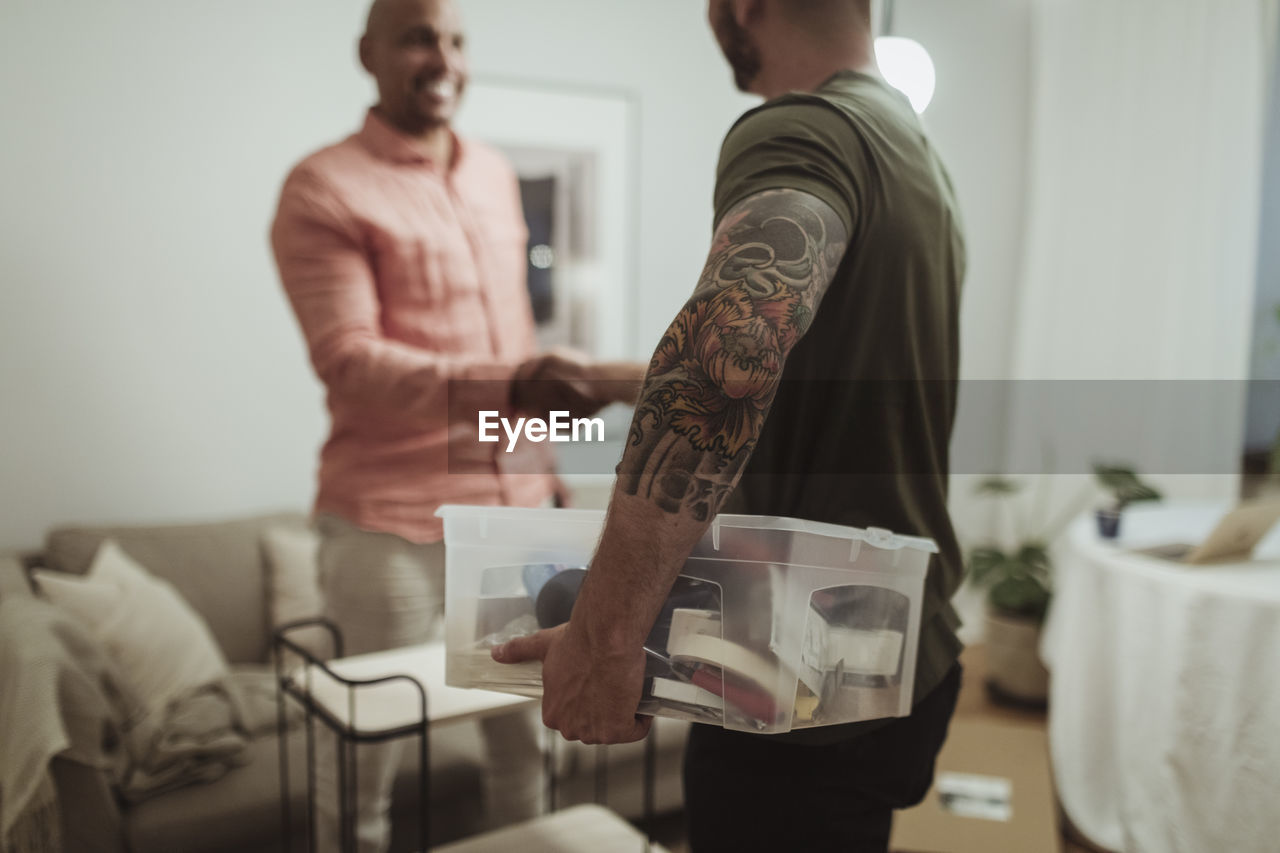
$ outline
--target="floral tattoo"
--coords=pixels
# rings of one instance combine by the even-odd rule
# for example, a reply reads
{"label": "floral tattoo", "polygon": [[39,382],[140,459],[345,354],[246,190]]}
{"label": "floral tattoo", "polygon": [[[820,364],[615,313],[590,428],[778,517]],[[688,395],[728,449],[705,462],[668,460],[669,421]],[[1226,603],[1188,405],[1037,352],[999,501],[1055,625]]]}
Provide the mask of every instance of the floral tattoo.
{"label": "floral tattoo", "polygon": [[655,350],[631,427],[628,446],[618,471],[625,492],[650,498],[668,513],[689,513],[702,522],[711,519],[728,496],[751,453],[775,393],[787,355],[804,334],[846,248],[848,237],[843,222],[825,202],[797,190],[770,190],[753,195],[727,212],[717,229],[711,253],[695,292],[669,327]]}

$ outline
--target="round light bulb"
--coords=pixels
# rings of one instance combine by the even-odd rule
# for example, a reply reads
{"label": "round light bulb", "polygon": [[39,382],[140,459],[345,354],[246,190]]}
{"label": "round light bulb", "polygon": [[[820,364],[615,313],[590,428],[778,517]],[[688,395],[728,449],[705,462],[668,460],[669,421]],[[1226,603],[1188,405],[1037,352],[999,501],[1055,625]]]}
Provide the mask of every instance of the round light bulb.
{"label": "round light bulb", "polygon": [[882,74],[889,84],[901,91],[907,96],[917,114],[923,113],[932,99],[936,83],[935,67],[928,53],[922,45],[912,39],[890,36],[875,39],[876,60]]}

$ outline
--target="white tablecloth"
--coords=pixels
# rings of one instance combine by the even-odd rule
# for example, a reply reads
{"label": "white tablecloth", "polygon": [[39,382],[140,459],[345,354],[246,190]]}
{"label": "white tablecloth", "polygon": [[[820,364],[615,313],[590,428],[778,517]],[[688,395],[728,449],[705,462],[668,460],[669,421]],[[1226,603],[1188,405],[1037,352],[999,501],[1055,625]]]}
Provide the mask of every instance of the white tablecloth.
{"label": "white tablecloth", "polygon": [[1197,542],[1228,509],[1227,505],[1132,507],[1126,511],[1118,544],[1099,540],[1092,515],[1078,519],[1055,549],[1056,592],[1040,651],[1052,673],[1049,726],[1055,782],[1066,814],[1094,843],[1113,850],[1170,853],[1280,851],[1280,529],[1271,531],[1248,563],[1188,567],[1130,552],[1134,548],[1169,542]]}

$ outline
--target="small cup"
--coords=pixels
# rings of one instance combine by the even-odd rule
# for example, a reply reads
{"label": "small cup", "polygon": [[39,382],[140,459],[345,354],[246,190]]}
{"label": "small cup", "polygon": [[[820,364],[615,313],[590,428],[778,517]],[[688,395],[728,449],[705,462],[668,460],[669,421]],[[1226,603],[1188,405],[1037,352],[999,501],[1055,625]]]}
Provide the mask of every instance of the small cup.
{"label": "small cup", "polygon": [[1119,509],[1097,509],[1096,514],[1099,535],[1102,539],[1111,540],[1118,538],[1122,514]]}

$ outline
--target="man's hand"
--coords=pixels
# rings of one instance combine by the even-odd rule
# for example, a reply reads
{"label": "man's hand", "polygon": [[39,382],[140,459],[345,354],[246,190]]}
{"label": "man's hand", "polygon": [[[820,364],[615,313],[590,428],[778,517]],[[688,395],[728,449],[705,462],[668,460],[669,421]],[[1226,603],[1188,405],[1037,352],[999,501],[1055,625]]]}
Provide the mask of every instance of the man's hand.
{"label": "man's hand", "polygon": [[592,649],[584,634],[567,623],[528,636],[514,639],[491,650],[493,659],[502,663],[517,663],[534,660],[543,661],[543,687],[542,716],[544,725],[558,731],[568,740],[579,740],[587,744],[624,743],[644,739],[652,724],[652,718],[636,716],[635,712],[641,698],[645,665],[644,653],[640,646],[630,653],[608,654]]}
{"label": "man's hand", "polygon": [[644,363],[628,361],[595,363],[591,368],[591,380],[595,395],[610,403],[619,402],[633,405],[637,400],[648,368]]}
{"label": "man's hand", "polygon": [[514,407],[521,410],[544,414],[553,411],[569,411],[572,416],[589,416],[612,402],[635,402],[646,368],[637,362],[592,362],[585,356],[572,350],[558,348],[528,359],[518,367],[512,382],[511,400]]}

